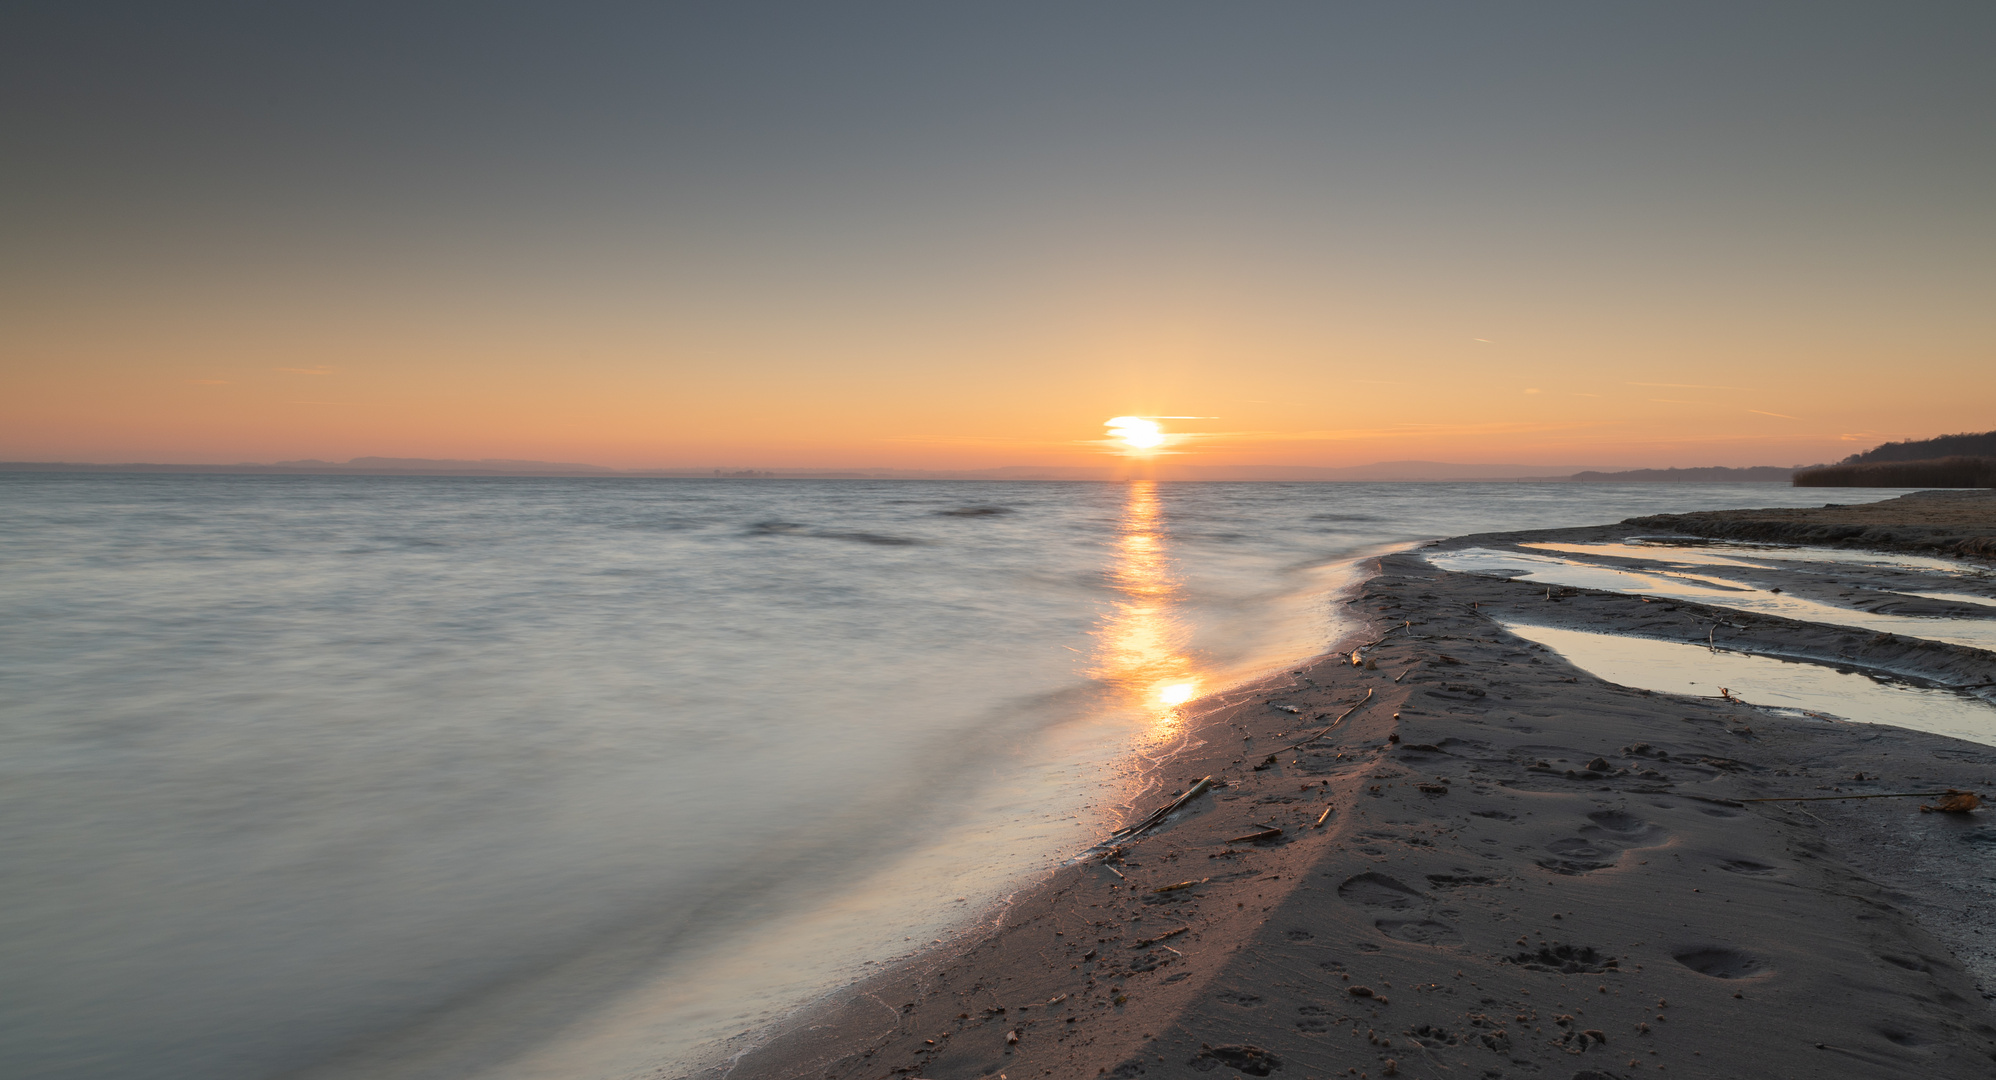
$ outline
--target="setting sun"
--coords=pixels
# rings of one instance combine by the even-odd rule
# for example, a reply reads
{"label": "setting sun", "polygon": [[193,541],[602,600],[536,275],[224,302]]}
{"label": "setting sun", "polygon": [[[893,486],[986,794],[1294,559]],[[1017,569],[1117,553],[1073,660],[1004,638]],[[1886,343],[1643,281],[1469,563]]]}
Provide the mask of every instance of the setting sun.
{"label": "setting sun", "polygon": [[1143,418],[1124,416],[1105,421],[1105,425],[1112,438],[1119,439],[1132,449],[1143,450],[1153,449],[1163,444],[1165,437],[1161,427],[1157,422]]}

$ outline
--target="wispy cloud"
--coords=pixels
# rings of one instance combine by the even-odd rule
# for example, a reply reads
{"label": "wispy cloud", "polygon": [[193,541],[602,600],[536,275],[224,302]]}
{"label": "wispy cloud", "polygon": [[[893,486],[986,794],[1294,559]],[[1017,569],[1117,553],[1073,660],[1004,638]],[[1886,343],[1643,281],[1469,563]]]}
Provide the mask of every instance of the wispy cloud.
{"label": "wispy cloud", "polygon": [[1530,395],[1534,395],[1542,393],[1542,390],[1538,388],[1528,388],[1523,391],[1524,394]]}
{"label": "wispy cloud", "polygon": [[1800,418],[1791,415],[1753,409],[1748,409],[1747,412],[1754,414],[1785,419],[1796,420]]}
{"label": "wispy cloud", "polygon": [[1207,442],[1327,442],[1382,438],[1514,434],[1562,431],[1612,426],[1618,421],[1584,421],[1564,423],[1498,422],[1476,424],[1404,424],[1385,427],[1296,431],[1265,431],[1197,432],[1172,433],[1174,440],[1193,440]]}
{"label": "wispy cloud", "polygon": [[1652,398],[1646,399],[1652,402],[1693,405],[1702,404],[1701,402],[1689,401],[1678,399],[1671,399]]}
{"label": "wispy cloud", "polygon": [[322,366],[317,367],[279,367],[272,370],[284,373],[318,376],[330,375],[333,369]]}

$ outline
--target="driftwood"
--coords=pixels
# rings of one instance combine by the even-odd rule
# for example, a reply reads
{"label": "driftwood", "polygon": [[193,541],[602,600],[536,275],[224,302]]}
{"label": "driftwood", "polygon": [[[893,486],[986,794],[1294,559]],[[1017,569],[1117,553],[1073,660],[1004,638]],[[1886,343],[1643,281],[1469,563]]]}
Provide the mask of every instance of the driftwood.
{"label": "driftwood", "polygon": [[1374,695],[1374,690],[1368,687],[1365,697],[1334,719],[1330,725],[1308,738],[1277,751],[1278,754],[1304,746],[1326,735],[1345,719],[1372,699]]}
{"label": "driftwood", "polygon": [[1149,815],[1137,824],[1116,830],[1111,837],[1132,838],[1156,826],[1172,813],[1184,806],[1200,795],[1210,790],[1215,786],[1212,777],[1208,776],[1199,781],[1190,789],[1178,797],[1173,802]]}

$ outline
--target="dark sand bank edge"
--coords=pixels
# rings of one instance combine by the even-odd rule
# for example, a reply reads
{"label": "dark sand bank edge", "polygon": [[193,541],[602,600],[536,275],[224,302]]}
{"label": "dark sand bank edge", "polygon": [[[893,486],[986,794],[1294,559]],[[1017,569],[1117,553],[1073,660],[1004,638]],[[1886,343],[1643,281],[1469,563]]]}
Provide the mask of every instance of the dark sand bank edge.
{"label": "dark sand bank edge", "polygon": [[[1363,667],[1329,655],[1204,718],[1201,744],[1169,763],[1173,780],[1212,774],[1228,783],[1112,864],[1068,867],[1013,899],[1001,921],[820,1001],[709,1077],[1193,1076],[1204,1075],[1479,1077],[1996,1075],[1996,1028],[1985,1000],[1996,964],[1977,932],[1992,908],[1983,816],[1920,815],[1911,801],[1744,805],[1745,797],[1990,786],[1996,749],[1900,729],[1799,719],[1725,701],[1646,693],[1602,682],[1498,625],[1526,611],[1536,621],[1704,641],[1709,622],[1750,623],[1760,642],[1804,654],[1852,647],[1823,628],[1678,604],[1672,621],[1638,597],[1566,589],[1550,604],[1542,586],[1438,571],[1413,552],[1383,557],[1348,609],[1384,633]],[[1865,640],[1853,660],[1951,685],[1996,680],[1996,657],[1974,650]],[[1626,537],[1626,525],[1463,539],[1451,543]],[[1368,693],[1372,699],[1318,744],[1288,746]],[[1274,839],[1234,840],[1274,825]]]}
{"label": "dark sand bank edge", "polygon": [[1996,559],[1996,490],[1933,490],[1872,503],[1828,504],[1819,508],[1783,508],[1698,512],[1634,517],[1623,524],[1708,538],[1795,544],[1812,544],[1889,551],[1930,553],[1952,557]]}

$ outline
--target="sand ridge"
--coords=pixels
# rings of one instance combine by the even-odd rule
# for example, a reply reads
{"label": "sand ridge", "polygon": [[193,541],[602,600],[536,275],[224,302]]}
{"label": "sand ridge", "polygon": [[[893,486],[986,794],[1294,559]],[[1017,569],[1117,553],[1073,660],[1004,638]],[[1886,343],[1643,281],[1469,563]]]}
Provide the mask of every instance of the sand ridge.
{"label": "sand ridge", "polygon": [[1706,537],[1797,544],[1824,544],[1881,550],[1924,551],[1980,558],[1996,558],[1996,492],[1984,489],[1921,491],[1890,500],[1853,504],[1830,503],[1818,508],[1779,508],[1701,512],[1633,518],[1629,523],[1653,529]]}
{"label": "sand ridge", "polygon": [[[1987,857],[1980,816],[1920,815],[1910,801],[1747,805],[1741,798],[1951,786],[1991,788],[1996,750],[1898,729],[1791,718],[1727,701],[1652,694],[1604,683],[1504,630],[1495,619],[1526,604],[1580,626],[1662,615],[1639,597],[1562,589],[1558,604],[1528,583],[1441,572],[1412,552],[1386,557],[1350,605],[1380,639],[1354,665],[1346,652],[1323,657],[1204,719],[1203,745],[1168,764],[1182,785],[1209,773],[1228,786],[1199,799],[1114,862],[1065,868],[1012,903],[1000,923],[846,990],[737,1057],[732,1077],[926,1078],[1261,1075],[1296,1077],[1868,1077],[1996,1076],[1996,1021],[1972,972],[1921,920],[1967,935],[1948,889],[1976,888],[1958,856]],[[1930,651],[1942,682],[1996,678],[1996,656],[1953,647]],[[1686,638],[1727,613],[1682,603],[1676,632]],[[1366,696],[1372,698],[1319,743],[1283,750]],[[1903,668],[1930,654],[1903,644],[1866,644]],[[1757,619],[1755,632],[1775,640],[1801,631]],[[1238,840],[1276,826],[1274,839]]]}

